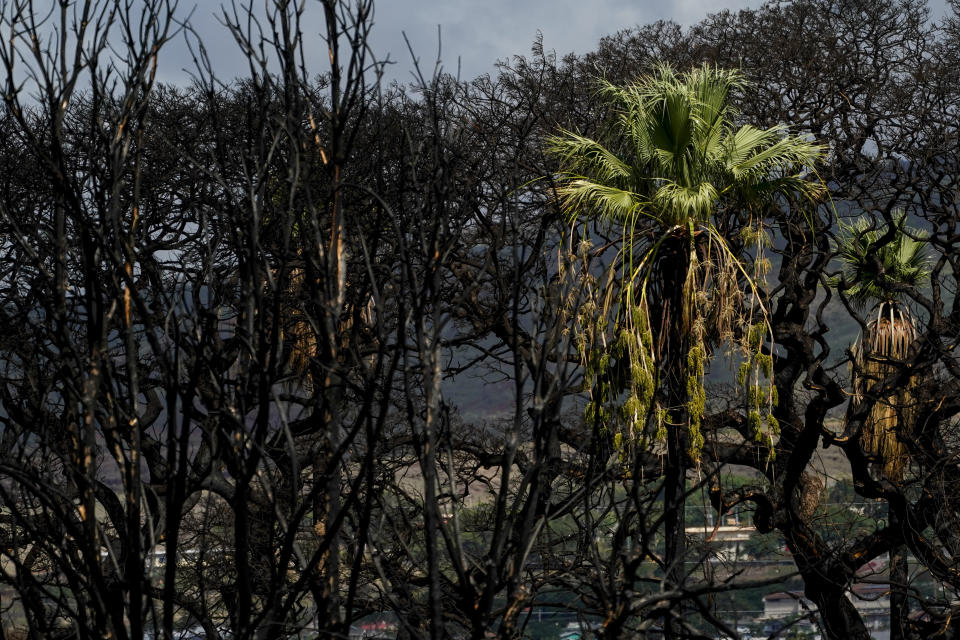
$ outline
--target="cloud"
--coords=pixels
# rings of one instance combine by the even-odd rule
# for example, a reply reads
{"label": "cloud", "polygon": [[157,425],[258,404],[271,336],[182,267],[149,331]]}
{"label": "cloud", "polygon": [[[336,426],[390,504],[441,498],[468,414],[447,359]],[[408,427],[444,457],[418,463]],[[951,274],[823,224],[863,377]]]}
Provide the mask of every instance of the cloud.
{"label": "cloud", "polygon": [[[425,74],[431,73],[438,54],[445,70],[456,73],[459,65],[463,79],[494,71],[495,62],[516,55],[527,55],[538,32],[542,33],[545,48],[561,55],[572,52],[582,54],[594,49],[603,35],[664,19],[690,25],[717,11],[759,7],[763,0],[676,0],[669,2],[641,0],[487,0],[481,3],[475,0],[379,0],[375,5],[375,20],[371,45],[378,57],[389,56],[394,63],[388,70],[387,79],[412,80],[413,60],[404,40],[404,32]],[[195,8],[191,21],[197,34],[201,36],[219,78],[229,78],[247,74],[246,63],[231,36],[212,9],[213,3],[202,3]],[[307,1],[308,13],[304,22],[308,66],[319,72],[325,67],[326,50],[322,37],[322,13],[315,4]],[[183,82],[193,65],[184,43],[182,39],[170,44],[161,59],[161,79]],[[945,14],[945,0],[931,0],[933,16]]]}
{"label": "cloud", "polygon": [[[459,56],[465,78],[491,71],[496,60],[528,53],[538,31],[543,34],[544,46],[562,55],[570,52],[585,53],[593,49],[602,36],[624,29],[662,19],[672,19],[688,25],[721,8],[724,3],[690,0],[671,3],[638,2],[634,0],[595,0],[591,2],[572,0],[527,1],[519,0],[489,0],[482,4],[467,0],[391,0],[377,5],[374,41],[378,51],[389,52],[400,69],[409,68],[410,60],[401,33],[405,31],[421,61],[434,61],[437,49],[437,24],[441,27],[443,64],[449,70],[455,70]],[[728,3],[733,8],[744,8],[748,3],[734,1]],[[748,2],[755,7],[759,0]]]}

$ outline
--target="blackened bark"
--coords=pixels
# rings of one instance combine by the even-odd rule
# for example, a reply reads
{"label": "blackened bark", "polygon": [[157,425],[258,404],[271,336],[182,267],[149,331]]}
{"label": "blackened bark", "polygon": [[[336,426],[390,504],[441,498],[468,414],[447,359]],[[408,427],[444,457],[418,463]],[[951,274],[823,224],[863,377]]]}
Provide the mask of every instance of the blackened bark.
{"label": "blackened bark", "polygon": [[[889,562],[890,604],[890,640],[908,640],[909,601],[907,595],[909,578],[908,551],[906,545],[899,545],[890,551]],[[895,510],[891,509],[889,515],[889,526],[895,530],[900,527],[900,523]]]}

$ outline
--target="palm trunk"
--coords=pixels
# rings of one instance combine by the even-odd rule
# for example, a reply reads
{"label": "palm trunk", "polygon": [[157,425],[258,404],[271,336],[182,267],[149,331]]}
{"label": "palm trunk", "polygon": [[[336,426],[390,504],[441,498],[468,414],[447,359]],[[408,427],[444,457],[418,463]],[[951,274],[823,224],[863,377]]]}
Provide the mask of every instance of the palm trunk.
{"label": "palm trunk", "polygon": [[[891,597],[890,602],[890,640],[906,640],[908,633],[907,629],[909,610],[909,603],[907,597],[907,585],[909,577],[907,550],[905,545],[900,545],[890,551],[889,577]],[[899,528],[900,524],[895,512],[891,508],[889,516],[889,523],[892,528]]]}
{"label": "palm trunk", "polygon": [[[685,317],[685,285],[690,267],[689,238],[679,237],[676,242],[665,245],[658,265],[659,275],[658,281],[662,287],[664,305],[662,319],[654,334],[661,368],[661,387],[668,411],[667,442],[667,458],[664,479],[664,492],[665,576],[664,591],[682,590],[686,579],[685,560],[686,552],[685,511],[687,459],[685,449],[686,395],[685,362],[687,353],[689,324]],[[682,630],[678,622],[683,612],[675,612],[664,621],[664,633],[667,640],[681,636]]]}
{"label": "palm trunk", "polygon": [[[897,484],[902,481],[909,467],[909,453],[904,441],[913,431],[912,389],[916,383],[908,380],[908,383],[875,400],[861,434],[861,443],[865,452],[875,457],[876,474]],[[893,301],[884,301],[877,306],[877,318],[869,324],[858,351],[859,374],[855,382],[854,402],[859,403],[872,386],[882,384],[885,378],[896,372],[896,367],[890,360],[905,360],[916,335],[913,321],[908,312]],[[906,547],[901,545],[890,551],[889,577],[890,585],[890,640],[903,640],[908,637],[907,620],[909,609],[907,586],[909,576]],[[894,510],[890,508],[889,523],[891,529],[898,530],[901,525]]]}
{"label": "palm trunk", "polygon": [[[685,525],[685,484],[686,468],[682,435],[679,428],[673,427],[668,430],[667,454],[667,467],[665,475],[664,492],[665,548],[664,558],[666,566],[665,590],[682,589],[685,579],[685,571],[684,560],[686,552]],[[665,621],[664,630],[666,639],[679,637],[680,629],[675,623],[675,618],[672,616]]]}

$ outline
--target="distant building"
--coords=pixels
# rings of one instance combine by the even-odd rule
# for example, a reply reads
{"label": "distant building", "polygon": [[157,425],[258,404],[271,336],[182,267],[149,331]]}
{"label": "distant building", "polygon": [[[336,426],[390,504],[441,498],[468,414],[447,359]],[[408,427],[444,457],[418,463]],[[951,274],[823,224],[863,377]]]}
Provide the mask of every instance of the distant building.
{"label": "distant building", "polygon": [[391,612],[385,612],[382,614],[377,614],[365,617],[352,625],[349,632],[349,640],[393,640],[397,637],[399,628],[396,615]]}
{"label": "distant building", "polygon": [[799,591],[787,591],[768,594],[763,597],[764,612],[760,619],[778,619],[798,616],[817,610],[816,606]]}
{"label": "distant building", "polygon": [[[866,622],[876,625],[886,620],[890,612],[890,593],[889,586],[884,584],[877,584],[857,583],[846,593],[848,598]],[[763,597],[764,611],[761,619],[772,620],[799,616],[817,610],[816,605],[806,598],[801,591],[788,591],[768,594]]]}
{"label": "distant building", "polygon": [[755,526],[743,526],[738,523],[728,521],[728,523],[720,526],[706,525],[687,527],[685,531],[688,537],[699,539],[713,549],[720,560],[731,562],[749,559],[744,550],[745,544],[756,532]]}
{"label": "distant building", "polygon": [[890,586],[885,584],[875,584],[861,583],[855,584],[847,596],[867,623],[876,628],[886,623],[890,613]]}

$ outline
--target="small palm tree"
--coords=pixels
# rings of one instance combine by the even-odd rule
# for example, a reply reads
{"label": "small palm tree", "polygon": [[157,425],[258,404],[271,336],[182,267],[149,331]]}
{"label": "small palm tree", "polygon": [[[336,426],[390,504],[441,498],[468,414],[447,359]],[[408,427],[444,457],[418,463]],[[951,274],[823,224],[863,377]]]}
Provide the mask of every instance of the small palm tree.
{"label": "small palm tree", "polygon": [[[838,289],[846,294],[853,305],[863,311],[870,309],[872,316],[854,350],[853,404],[855,409],[875,385],[881,385],[902,366],[917,335],[915,321],[905,303],[905,291],[920,285],[930,274],[925,251],[926,240],[920,232],[905,225],[905,215],[899,214],[893,220],[893,228],[877,228],[871,221],[862,219],[851,225],[841,225],[837,248],[843,267]],[[891,481],[901,481],[911,460],[905,442],[913,428],[915,378],[911,376],[906,383],[876,398],[864,423],[860,440],[864,451],[875,459],[881,474]],[[891,599],[890,619],[891,637],[896,639],[905,637],[904,629],[909,610],[907,591],[909,571],[906,548],[902,545],[890,551],[890,577]],[[889,525],[895,529],[902,525],[894,510],[889,512]]]}
{"label": "small palm tree", "polygon": [[[915,322],[904,300],[906,291],[921,284],[930,274],[925,248],[926,241],[922,233],[905,225],[905,216],[901,214],[894,218],[892,231],[886,227],[878,228],[868,220],[862,219],[850,225],[842,225],[836,249],[843,264],[841,290],[859,311],[870,311],[871,317],[854,349],[853,404],[861,404],[872,387],[894,374],[907,358],[909,349],[917,337]],[[861,444],[867,453],[876,458],[884,476],[892,480],[900,480],[910,460],[904,440],[912,422],[911,417],[916,380],[911,377],[908,383],[886,393],[874,402],[861,434]]]}

